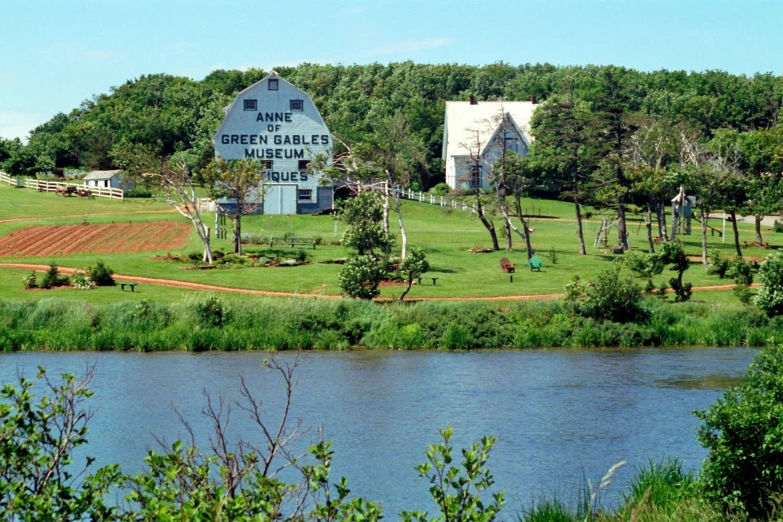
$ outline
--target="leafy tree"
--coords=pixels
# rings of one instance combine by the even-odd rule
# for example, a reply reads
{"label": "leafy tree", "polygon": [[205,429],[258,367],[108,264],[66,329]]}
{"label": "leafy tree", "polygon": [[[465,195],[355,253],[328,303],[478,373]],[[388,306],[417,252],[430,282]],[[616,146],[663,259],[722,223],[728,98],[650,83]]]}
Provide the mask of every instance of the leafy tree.
{"label": "leafy tree", "polygon": [[783,314],[783,253],[777,251],[776,253],[768,255],[766,259],[759,267],[759,279],[761,285],[753,301],[757,307],[771,316]]}
{"label": "leafy tree", "polygon": [[369,255],[358,255],[350,258],[346,261],[338,275],[338,282],[343,294],[349,297],[360,299],[372,299],[376,297],[380,294],[378,287],[385,274],[383,270],[379,265],[377,259]]}
{"label": "leafy tree", "polygon": [[597,166],[600,159],[600,150],[596,145],[596,136],[598,132],[598,122],[589,105],[575,94],[573,83],[569,83],[567,94],[551,97],[535,111],[531,122],[532,132],[536,139],[536,154],[541,165],[554,173],[556,179],[564,184],[565,190],[561,195],[573,201],[575,209],[580,255],[586,255],[583,233],[581,204],[585,194],[584,184]]}
{"label": "leafy tree", "polygon": [[775,343],[759,352],[747,373],[747,378],[739,387],[728,390],[709,408],[694,412],[702,423],[698,432],[697,438],[709,453],[701,472],[701,479],[707,495],[730,510],[744,510],[754,519],[764,519],[775,506],[774,496],[783,490],[783,463],[780,456],[783,451],[783,432],[780,427],[783,416],[783,345]]}
{"label": "leafy tree", "polygon": [[399,271],[407,285],[406,289],[400,296],[400,301],[403,301],[405,297],[411,289],[414,280],[429,270],[429,265],[424,252],[414,247],[412,247],[407,257],[400,262]]}
{"label": "leafy tree", "polygon": [[431,485],[430,492],[435,503],[440,511],[438,516],[428,518],[428,512],[414,511],[401,513],[404,522],[491,522],[496,519],[505,502],[503,493],[492,494],[492,502],[482,500],[481,494],[489,489],[494,483],[494,477],[486,466],[491,450],[497,439],[490,436],[483,436],[479,444],[474,444],[468,449],[462,449],[463,460],[459,467],[452,464],[454,459],[451,441],[453,434],[453,429],[449,425],[445,430],[441,430],[442,443],[430,445],[426,453],[427,461],[416,468],[420,476],[427,479]]}
{"label": "leafy tree", "polygon": [[[427,159],[424,147],[421,141],[412,131],[409,122],[401,112],[397,112],[394,116],[383,119],[376,126],[374,132],[367,137],[367,141],[360,147],[361,152],[367,162],[382,173],[381,177],[386,183],[386,190],[390,190],[401,233],[401,259],[405,259],[407,255],[407,236],[401,211],[399,190],[415,179],[417,170],[425,167]],[[386,203],[388,207],[389,194],[385,194]]]}
{"label": "leafy tree", "polygon": [[126,171],[131,178],[140,178],[146,180],[148,185],[163,193],[167,202],[192,223],[203,246],[203,253],[202,260],[209,263],[213,261],[212,251],[210,243],[209,230],[204,223],[198,204],[198,200],[190,168],[194,158],[188,154],[180,153],[170,157],[163,157],[155,155],[148,147],[135,147],[124,161]]}
{"label": "leafy tree", "polygon": [[78,380],[73,374],[63,374],[60,383],[50,380],[45,370],[39,366],[37,382],[46,388],[47,393],[37,400],[33,390],[34,382],[21,377],[18,387],[6,383],[0,391],[0,505],[0,517],[4,520],[81,520],[85,519],[104,520],[113,516],[115,510],[105,502],[106,495],[120,483],[119,465],[104,466],[88,476],[87,472],[95,459],[87,457],[84,466],[78,466],[73,459],[73,451],[87,444],[87,425],[93,413],[83,407],[85,402],[93,393],[87,388],[95,372],[95,367],[89,367],[84,377]]}
{"label": "leafy tree", "polygon": [[382,229],[383,213],[381,195],[372,191],[365,191],[352,198],[345,199],[338,207],[337,219],[343,222],[347,227],[343,237],[343,245],[356,250],[359,255],[367,255],[374,257],[381,253],[389,253],[394,240]]}
{"label": "leafy tree", "polygon": [[241,235],[241,218],[256,211],[261,204],[264,191],[264,166],[260,161],[251,159],[226,160],[220,157],[205,167],[202,174],[203,178],[211,187],[212,196],[216,199],[226,198],[237,204],[233,212],[228,212],[232,219],[234,239],[234,253],[238,255],[242,254]]}
{"label": "leafy tree", "polygon": [[542,181],[543,176],[539,165],[535,163],[536,155],[521,156],[512,151],[506,153],[505,163],[503,167],[506,190],[513,197],[514,208],[521,225],[521,231],[509,223],[509,227],[522,236],[525,243],[528,259],[534,254],[530,239],[530,229],[525,218],[521,203],[522,197],[528,195],[538,181]]}

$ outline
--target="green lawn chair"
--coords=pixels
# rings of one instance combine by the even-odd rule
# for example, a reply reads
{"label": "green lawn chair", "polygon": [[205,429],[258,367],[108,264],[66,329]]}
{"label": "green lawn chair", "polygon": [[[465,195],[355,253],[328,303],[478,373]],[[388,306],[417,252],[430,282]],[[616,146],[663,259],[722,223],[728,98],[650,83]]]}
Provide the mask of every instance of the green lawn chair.
{"label": "green lawn chair", "polygon": [[542,261],[539,257],[535,256],[531,258],[530,258],[528,262],[531,271],[538,271],[540,272],[542,265]]}

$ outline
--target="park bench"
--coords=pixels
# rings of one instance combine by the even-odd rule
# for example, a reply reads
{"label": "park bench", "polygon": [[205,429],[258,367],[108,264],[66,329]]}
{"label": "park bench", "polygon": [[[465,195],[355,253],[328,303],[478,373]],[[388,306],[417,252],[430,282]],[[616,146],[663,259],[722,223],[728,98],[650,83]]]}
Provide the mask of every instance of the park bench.
{"label": "park bench", "polygon": [[530,258],[528,262],[531,271],[541,271],[542,264],[542,260],[535,256],[531,258]]}
{"label": "park bench", "polygon": [[418,280],[418,284],[421,285],[422,280],[425,279],[431,279],[433,283],[433,286],[436,286],[436,282],[438,278],[439,277],[421,276],[417,278]]}
{"label": "park bench", "polygon": [[296,246],[312,246],[312,249],[316,249],[316,238],[277,237],[271,237],[269,245],[271,247],[277,245],[291,246],[292,248]]}
{"label": "park bench", "polygon": [[500,264],[501,268],[504,273],[514,273],[515,271],[515,265],[511,263],[510,262],[507,258],[501,258],[500,260]]}
{"label": "park bench", "polygon": [[131,292],[135,292],[135,287],[138,283],[120,282],[121,289],[124,293],[126,286],[130,287],[131,291]]}

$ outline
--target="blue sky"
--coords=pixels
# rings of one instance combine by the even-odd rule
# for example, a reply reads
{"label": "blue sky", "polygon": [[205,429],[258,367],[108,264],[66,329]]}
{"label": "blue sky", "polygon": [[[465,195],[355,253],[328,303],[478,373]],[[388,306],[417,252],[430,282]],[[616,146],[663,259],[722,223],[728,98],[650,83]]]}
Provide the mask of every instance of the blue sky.
{"label": "blue sky", "polygon": [[416,62],[486,64],[502,60],[512,64],[546,62],[562,65],[616,64],[648,71],[663,68],[691,70],[720,69],[734,73],[783,72],[783,32],[778,29],[783,16],[783,1],[735,0],[625,0],[499,0],[482,2],[427,0],[334,0],[326,3],[313,0],[223,0],[1,0],[0,11],[0,138],[22,137],[58,112],[67,112],[94,95],[143,74],[163,72],[200,79],[215,68],[267,68],[304,62],[345,64],[412,60]]}

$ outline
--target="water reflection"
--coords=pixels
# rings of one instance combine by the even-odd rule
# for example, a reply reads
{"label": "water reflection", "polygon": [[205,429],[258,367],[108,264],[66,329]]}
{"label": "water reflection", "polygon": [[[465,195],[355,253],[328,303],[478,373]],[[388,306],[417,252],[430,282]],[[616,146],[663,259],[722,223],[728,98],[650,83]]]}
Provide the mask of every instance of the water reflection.
{"label": "water reflection", "polygon": [[[617,462],[625,459],[631,464],[618,474],[610,501],[636,466],[664,456],[678,456],[688,469],[698,467],[704,454],[694,438],[697,422],[690,412],[712,404],[723,387],[738,383],[755,353],[752,348],[722,349],[587,351],[493,351],[468,353],[363,351],[339,353],[310,353],[299,369],[300,386],[295,393],[294,415],[323,430],[335,442],[335,474],[348,477],[354,493],[383,501],[388,518],[403,509],[430,509],[426,483],[412,468],[423,461],[427,443],[438,442],[438,430],[451,423],[455,429],[455,446],[468,445],[487,433],[499,437],[490,463],[498,490],[506,490],[509,512],[523,507],[544,492],[574,494],[583,475],[595,479]],[[265,409],[273,420],[284,399],[279,378],[260,369],[266,353],[170,353],[148,354],[116,353],[24,353],[0,355],[0,381],[14,381],[18,367],[31,377],[37,365],[46,365],[52,373],[82,371],[87,362],[98,363],[93,405],[98,410],[92,423],[88,452],[104,463],[120,461],[125,472],[138,471],[147,449],[154,446],[153,434],[172,440],[186,435],[169,405],[174,404],[192,422],[201,441],[206,441],[208,423],[199,415],[204,404],[202,389],[239,400],[239,375],[244,375],[253,391],[264,398]],[[257,430],[246,416],[234,413],[231,427],[245,438],[261,440]],[[283,352],[281,359],[289,362],[295,355]]]}

